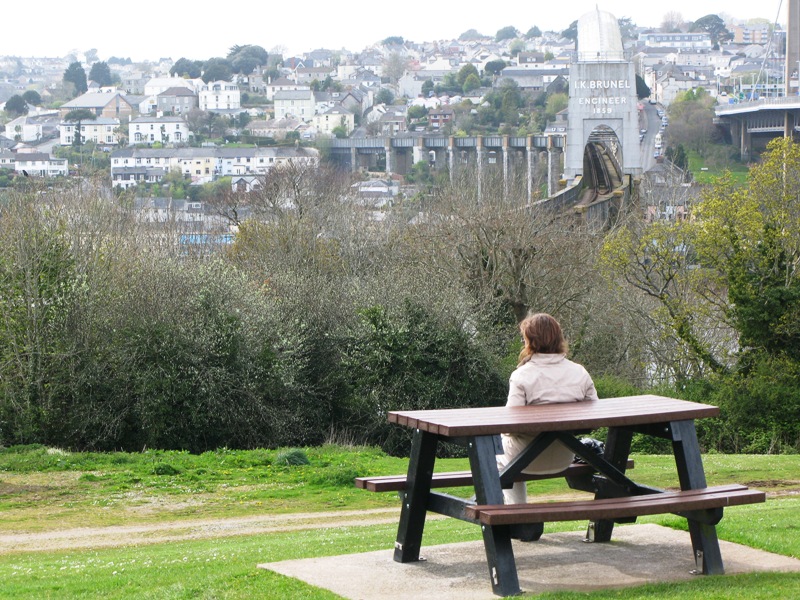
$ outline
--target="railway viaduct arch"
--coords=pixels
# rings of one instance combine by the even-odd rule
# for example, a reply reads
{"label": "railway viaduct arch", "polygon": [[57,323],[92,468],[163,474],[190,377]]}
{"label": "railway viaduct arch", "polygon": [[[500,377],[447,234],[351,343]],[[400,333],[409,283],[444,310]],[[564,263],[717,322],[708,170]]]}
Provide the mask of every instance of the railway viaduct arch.
{"label": "railway viaduct arch", "polygon": [[597,9],[582,16],[578,21],[577,59],[570,67],[569,117],[566,143],[565,176],[568,180],[587,175],[584,171],[588,150],[590,144],[603,144],[615,159],[622,174],[636,177],[642,174],[635,73],[633,63],[625,59],[621,37],[617,21],[612,14]]}

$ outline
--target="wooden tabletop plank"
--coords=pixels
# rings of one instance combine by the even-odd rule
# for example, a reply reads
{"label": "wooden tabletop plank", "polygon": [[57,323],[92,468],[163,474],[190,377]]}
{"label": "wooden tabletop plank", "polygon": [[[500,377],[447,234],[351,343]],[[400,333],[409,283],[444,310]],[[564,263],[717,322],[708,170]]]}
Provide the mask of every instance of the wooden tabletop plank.
{"label": "wooden tabletop plank", "polygon": [[492,435],[500,433],[528,433],[533,434],[545,431],[562,431],[588,429],[611,426],[640,425],[719,416],[719,409],[714,406],[654,395],[640,395],[581,402],[533,405],[518,407],[496,407],[403,411],[393,411],[388,414],[389,422],[449,437],[476,435]]}

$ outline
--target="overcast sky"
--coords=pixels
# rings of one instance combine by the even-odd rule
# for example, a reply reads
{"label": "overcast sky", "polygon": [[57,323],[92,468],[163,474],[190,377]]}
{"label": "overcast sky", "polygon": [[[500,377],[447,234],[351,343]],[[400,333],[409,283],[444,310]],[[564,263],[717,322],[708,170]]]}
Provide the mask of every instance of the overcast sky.
{"label": "overcast sky", "polygon": [[785,24],[788,0],[732,0],[709,2],[705,0],[671,0],[664,2],[649,0],[561,0],[462,0],[450,2],[424,0],[341,2],[314,0],[291,2],[266,0],[198,3],[174,2],[114,3],[98,0],[81,0],[76,3],[66,3],[62,0],[40,0],[31,2],[4,0],[0,13],[0,55],[61,57],[73,51],[96,49],[101,60],[114,56],[140,61],[166,57],[198,60],[227,55],[232,45],[256,44],[270,50],[280,48],[287,54],[297,54],[319,48],[359,51],[391,35],[417,42],[453,39],[471,28],[492,37],[499,29],[511,25],[524,34],[534,25],[543,30],[561,31],[583,14],[597,8],[611,13],[618,18],[630,17],[636,25],[658,27],[668,11],[679,12],[685,21],[693,21],[708,14],[719,14],[741,20],[761,18]]}

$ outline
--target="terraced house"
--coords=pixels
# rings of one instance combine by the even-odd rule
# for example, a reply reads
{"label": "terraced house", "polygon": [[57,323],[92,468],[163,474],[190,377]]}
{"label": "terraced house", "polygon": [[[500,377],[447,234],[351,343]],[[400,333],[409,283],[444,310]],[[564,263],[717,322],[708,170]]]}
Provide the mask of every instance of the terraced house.
{"label": "terraced house", "polygon": [[237,175],[265,175],[272,169],[288,163],[318,165],[320,155],[316,149],[296,147],[232,148],[173,148],[167,149],[129,148],[114,151],[111,156],[111,167],[112,185],[125,189],[139,184],[159,182],[169,172],[176,171],[196,185],[210,183],[221,177]]}

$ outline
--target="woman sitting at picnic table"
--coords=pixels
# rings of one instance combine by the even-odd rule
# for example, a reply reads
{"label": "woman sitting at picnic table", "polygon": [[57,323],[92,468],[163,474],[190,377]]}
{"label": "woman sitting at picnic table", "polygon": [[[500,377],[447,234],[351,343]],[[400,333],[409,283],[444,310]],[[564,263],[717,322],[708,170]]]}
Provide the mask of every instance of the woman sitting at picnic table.
{"label": "woman sitting at picnic table", "polygon": [[[593,381],[584,367],[565,358],[568,348],[560,325],[557,320],[548,314],[540,313],[529,316],[520,323],[520,330],[524,342],[517,367],[510,376],[507,406],[520,406],[536,404],[579,402],[598,398]],[[576,455],[557,440],[547,448],[522,471],[531,474],[550,474],[564,471],[573,461]],[[533,436],[516,434],[502,434],[503,454],[497,456],[498,467],[502,469],[533,441]],[[514,482],[513,489],[503,489],[505,504],[525,503],[527,498],[526,481]]]}

